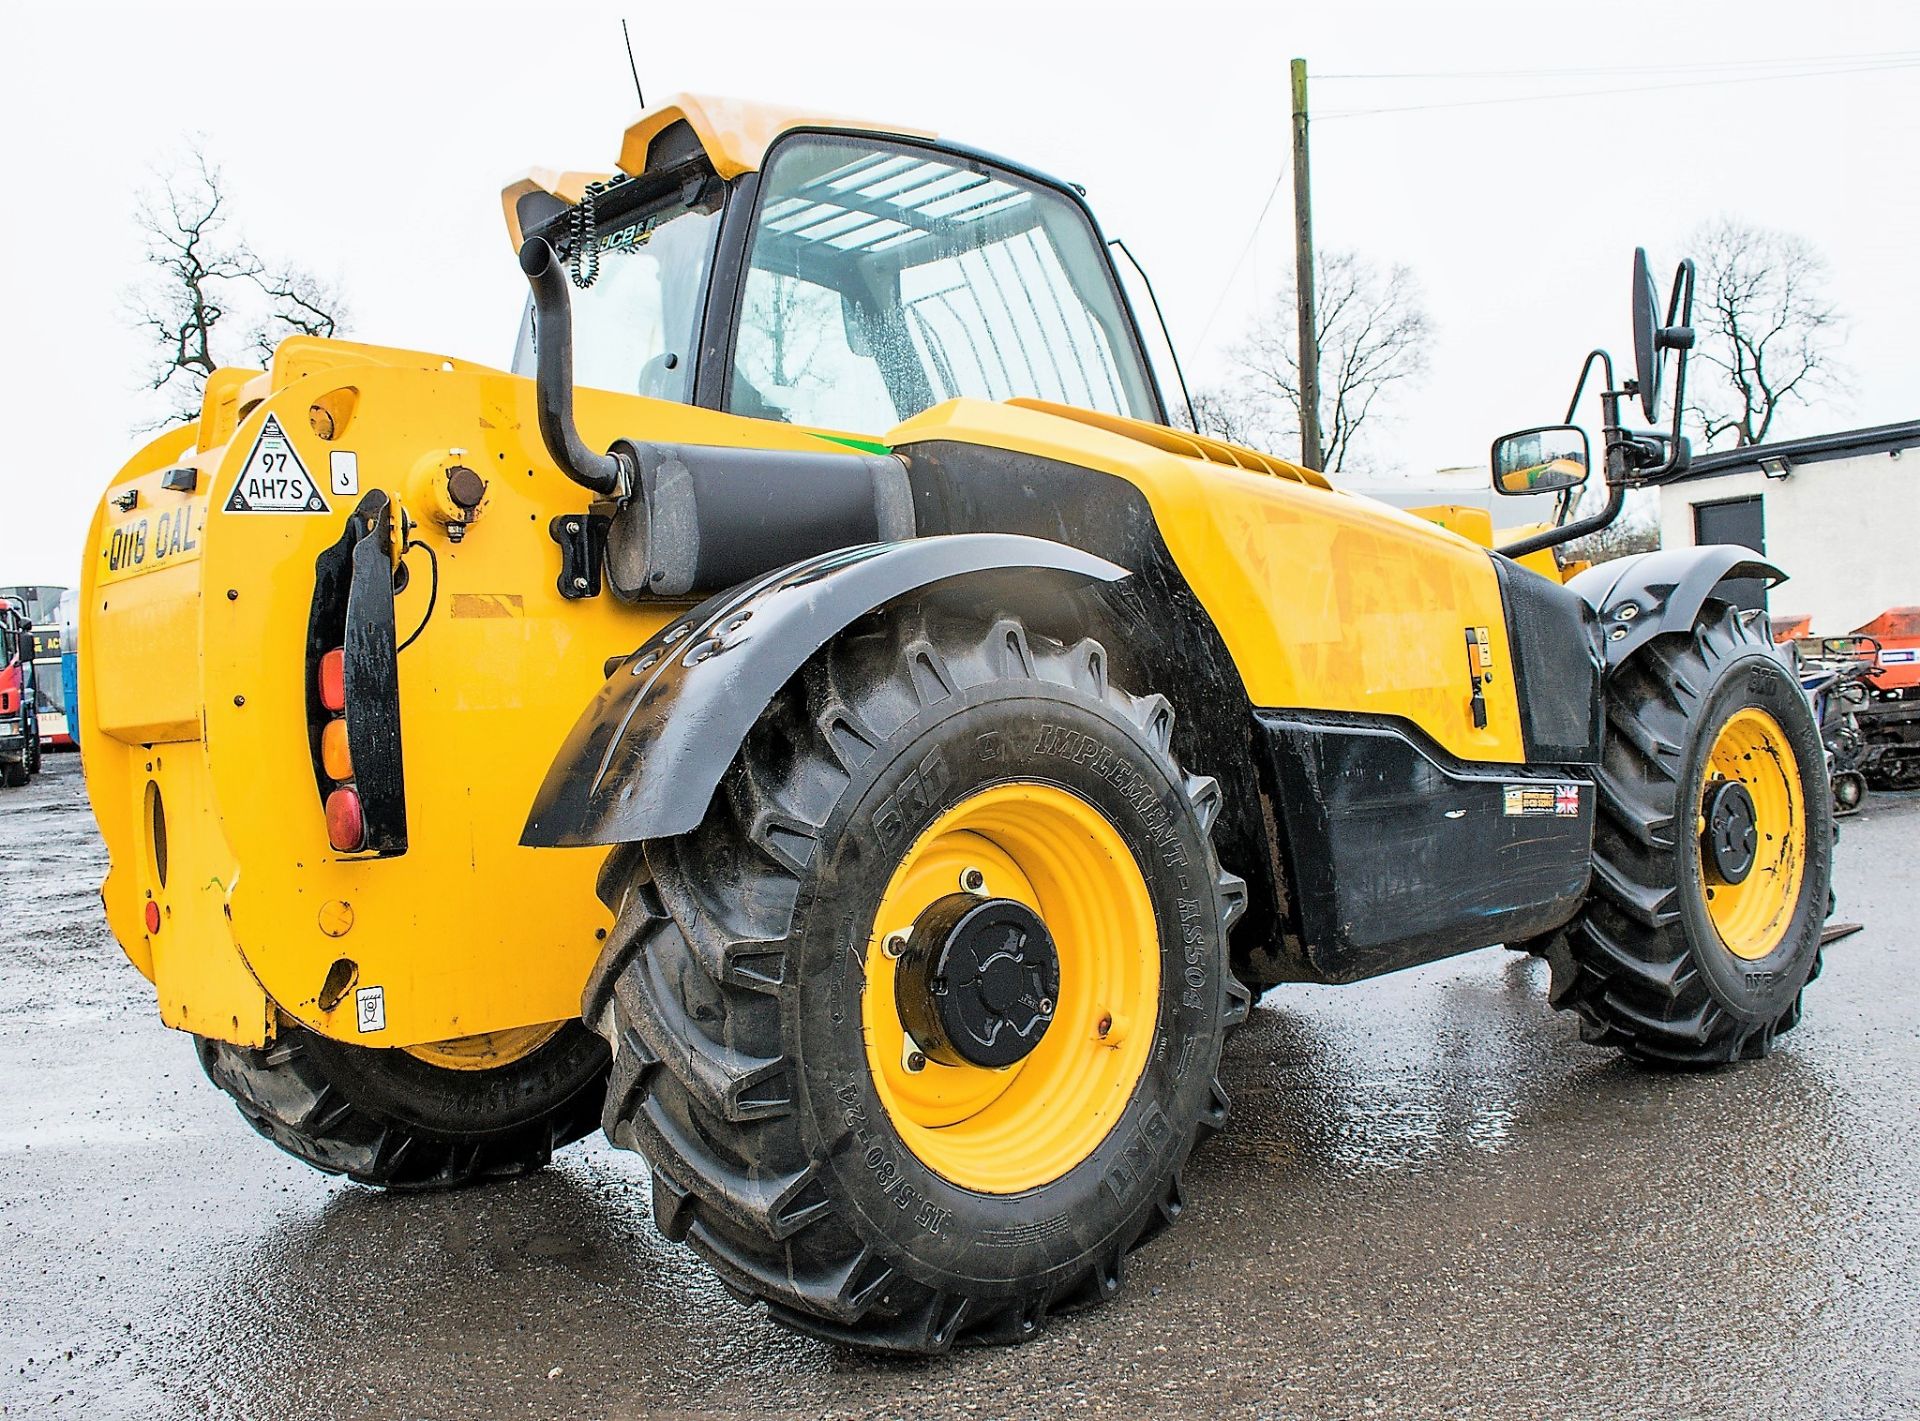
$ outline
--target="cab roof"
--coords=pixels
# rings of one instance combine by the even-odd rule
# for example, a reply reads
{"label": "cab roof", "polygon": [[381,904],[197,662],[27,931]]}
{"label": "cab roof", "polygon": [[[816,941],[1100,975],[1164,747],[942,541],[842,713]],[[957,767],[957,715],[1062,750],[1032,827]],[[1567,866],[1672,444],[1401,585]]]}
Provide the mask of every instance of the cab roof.
{"label": "cab roof", "polygon": [[[616,172],[634,177],[645,171],[652,142],[675,123],[686,122],[720,178],[728,180],[759,169],[769,146],[783,133],[796,128],[827,128],[885,133],[925,139],[936,136],[929,131],[720,96],[677,94],[660,105],[646,109],[623,131]],[[565,171],[536,168],[502,190],[502,204],[509,235],[516,252],[523,241],[520,201],[533,193],[545,193],[570,205],[578,204],[588,183],[614,178],[615,172]]]}

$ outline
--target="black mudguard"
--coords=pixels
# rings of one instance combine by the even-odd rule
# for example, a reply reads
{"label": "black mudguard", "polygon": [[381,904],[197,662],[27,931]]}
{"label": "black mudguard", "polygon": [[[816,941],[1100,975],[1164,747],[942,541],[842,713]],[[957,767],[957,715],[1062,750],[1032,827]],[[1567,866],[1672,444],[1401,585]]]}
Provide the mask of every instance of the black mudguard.
{"label": "black mudguard", "polygon": [[1729,545],[1708,545],[1660,550],[1605,562],[1576,576],[1567,585],[1594,607],[1600,618],[1607,671],[1611,673],[1655,637],[1670,632],[1685,632],[1692,626],[1706,600],[1720,583],[1735,578],[1763,578],[1770,588],[1786,580],[1786,574],[1746,548]]}
{"label": "black mudguard", "polygon": [[1081,581],[1112,582],[1128,576],[1126,570],[1093,554],[1050,540],[1013,534],[965,533],[868,545],[809,558],[718,594],[663,629],[617,667],[569,735],[537,795],[520,842],[537,847],[608,845],[668,837],[693,830],[703,819],[719,782],[764,707],[822,645],[865,613],[953,578],[976,573],[1034,571]]}

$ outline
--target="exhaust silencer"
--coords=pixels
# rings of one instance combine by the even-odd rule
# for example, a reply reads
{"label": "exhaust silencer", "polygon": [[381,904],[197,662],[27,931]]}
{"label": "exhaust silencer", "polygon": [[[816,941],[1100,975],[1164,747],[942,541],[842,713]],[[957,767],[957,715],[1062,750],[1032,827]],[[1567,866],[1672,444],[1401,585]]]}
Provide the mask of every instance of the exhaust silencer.
{"label": "exhaust silencer", "polygon": [[724,589],[761,574],[825,552],[915,536],[915,521],[906,463],[894,455],[754,449],[620,441],[613,452],[638,470],[638,482],[614,518],[607,539],[605,571],[615,594],[626,599],[647,596],[680,599]]}

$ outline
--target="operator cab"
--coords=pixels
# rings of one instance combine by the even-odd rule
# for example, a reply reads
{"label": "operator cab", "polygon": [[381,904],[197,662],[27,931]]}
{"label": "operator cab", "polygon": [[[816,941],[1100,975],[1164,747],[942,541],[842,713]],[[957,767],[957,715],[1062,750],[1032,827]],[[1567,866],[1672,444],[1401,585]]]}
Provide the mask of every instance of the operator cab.
{"label": "operator cab", "polygon": [[[768,133],[761,153],[714,118],[718,104],[681,98],[646,116],[629,132],[623,163],[646,127],[643,170],[607,180],[522,182],[506,194],[515,241],[542,236],[562,258],[573,287],[575,381],[582,386],[671,400],[814,428],[879,434],[945,400],[1034,398],[1162,424],[1165,409],[1133,317],[1091,213],[1075,190],[1030,171],[928,140],[752,115]],[[535,374],[537,333],[530,302],[514,356],[515,373]]]}

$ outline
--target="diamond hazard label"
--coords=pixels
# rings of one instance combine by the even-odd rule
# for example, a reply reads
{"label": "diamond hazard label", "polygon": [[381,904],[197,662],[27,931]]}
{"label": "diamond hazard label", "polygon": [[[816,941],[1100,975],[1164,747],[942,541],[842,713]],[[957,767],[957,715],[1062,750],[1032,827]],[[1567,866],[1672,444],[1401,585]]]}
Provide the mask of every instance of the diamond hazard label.
{"label": "diamond hazard label", "polygon": [[274,415],[268,414],[224,509],[231,513],[325,513],[331,510]]}

